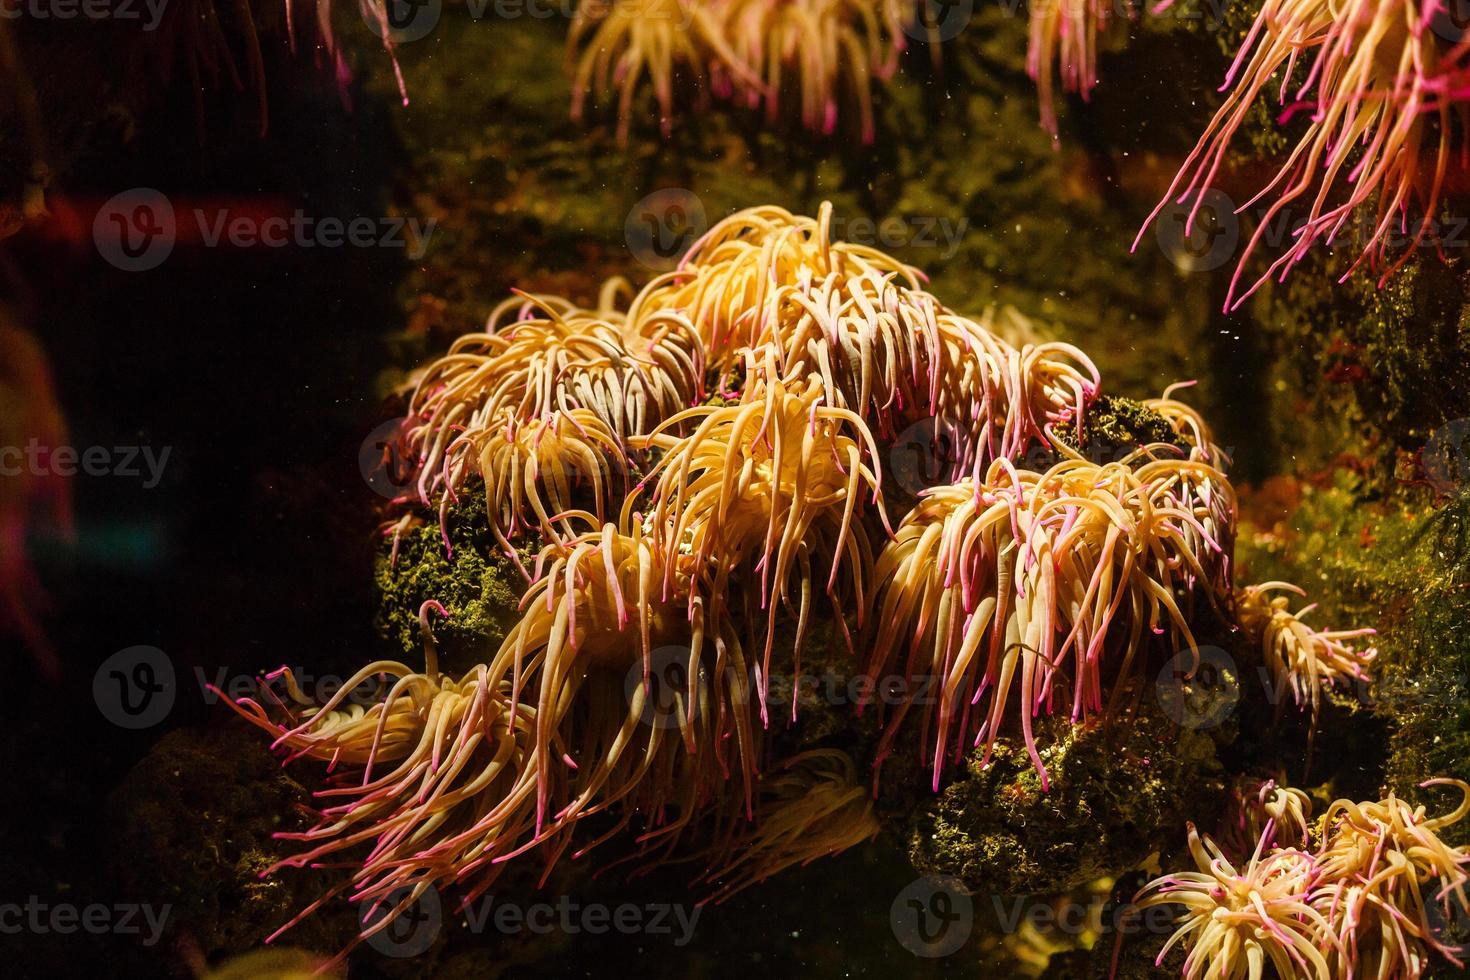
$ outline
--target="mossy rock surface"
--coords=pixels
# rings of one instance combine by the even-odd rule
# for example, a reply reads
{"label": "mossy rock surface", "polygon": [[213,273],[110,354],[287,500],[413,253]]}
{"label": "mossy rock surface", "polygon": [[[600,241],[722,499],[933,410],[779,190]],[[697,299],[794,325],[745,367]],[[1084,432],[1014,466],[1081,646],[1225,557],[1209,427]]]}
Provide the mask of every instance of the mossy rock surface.
{"label": "mossy rock surface", "polygon": [[1133,725],[1074,727],[1060,719],[1042,723],[1038,737],[1051,785],[1047,791],[1023,746],[1013,739],[998,743],[990,766],[981,768],[982,750],[971,752],[962,775],[947,785],[915,814],[908,837],[910,858],[922,873],[955,875],[981,895],[1044,895],[1073,890],[1097,878],[1122,874],[1180,835],[1180,814],[1215,811],[1224,788],[1214,740],[1207,734],[1177,727],[1156,710],[1145,710]]}

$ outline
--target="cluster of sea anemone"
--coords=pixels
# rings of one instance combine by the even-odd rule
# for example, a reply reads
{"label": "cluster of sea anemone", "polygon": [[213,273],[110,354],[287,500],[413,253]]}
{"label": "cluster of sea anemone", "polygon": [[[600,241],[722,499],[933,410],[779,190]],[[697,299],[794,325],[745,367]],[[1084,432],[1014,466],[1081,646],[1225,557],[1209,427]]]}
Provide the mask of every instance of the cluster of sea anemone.
{"label": "cluster of sea anemone", "polygon": [[[1188,831],[1189,850],[1199,870],[1166,875],[1147,884],[1136,899],[1137,907],[1181,906],[1179,925],[1158,956],[1159,963],[1177,943],[1187,948],[1184,977],[1260,978],[1271,966],[1277,976],[1329,980],[1341,977],[1421,977],[1437,956],[1463,970],[1463,937],[1454,936],[1454,924],[1470,914],[1470,846],[1450,847],[1440,834],[1470,812],[1470,783],[1434,778],[1421,786],[1449,785],[1459,789],[1463,800],[1451,812],[1435,817],[1392,794],[1377,802],[1334,801],[1307,839],[1305,817],[1311,810],[1305,794],[1264,784],[1260,795],[1270,815],[1245,863],[1233,861],[1191,822]],[[1276,844],[1276,827],[1290,823],[1301,836],[1290,847]]]}
{"label": "cluster of sea anemone", "polygon": [[[1308,121],[1279,172],[1236,210],[1242,212],[1264,205],[1240,257],[1224,306],[1230,312],[1273,276],[1282,278],[1316,246],[1343,245],[1358,256],[1341,276],[1344,281],[1365,263],[1385,281],[1427,241],[1434,243],[1447,174],[1455,160],[1461,167],[1469,150],[1465,99],[1470,90],[1470,37],[1457,28],[1449,0],[1359,0],[1342,4],[1319,0],[1266,0],[1224,80],[1227,96],[1147,223],[1169,206],[1188,205],[1191,224],[1226,160],[1232,141],[1263,96],[1274,94],[1284,123],[1300,114]],[[1284,243],[1267,268],[1254,282],[1242,277],[1259,248]]]}
{"label": "cluster of sea anemone", "polygon": [[[1014,313],[967,318],[927,292],[921,272],[871,247],[832,240],[830,204],[812,219],[767,206],[730,215],[693,244],[679,266],[636,291],[614,279],[591,310],[554,297],[517,296],[415,377],[401,440],[417,476],[388,523],[395,532],[436,518],[444,532],[463,493],[484,493],[491,529],[485,547],[520,565],[526,585],[518,620],[495,651],[455,677],[440,670],[430,617],[456,615],[432,599],[420,610],[427,662],[421,672],[395,660],[369,663],[326,705],[311,704],[286,676],[287,697],[235,704],[286,756],[322,760],[334,773],[317,823],[285,866],[347,862],[354,871],[316,904],[343,892],[370,909],[404,907],[427,888],[453,886],[471,899],[485,891],[511,860],[536,851],[547,867],[627,832],[642,855],[691,851],[709,862],[700,879],[716,899],[783,869],[873,837],[877,766],[895,751],[913,752],[936,786],[952,761],[1018,733],[1045,784],[1044,748],[1032,728],[1035,717],[1062,712],[1077,725],[1119,712],[1166,658],[1198,662],[1195,623],[1232,619],[1235,501],[1222,453],[1199,415],[1171,394],[1144,404],[1171,441],[1137,440],[1097,463],[1082,453],[1103,382],[1089,358],[1067,343],[1032,343]],[[771,711],[772,678],[799,675],[811,644],[854,676],[896,676],[907,683],[883,704],[869,788],[849,752],[824,745],[791,752],[780,736],[798,709]],[[1318,640],[1284,626],[1291,639],[1270,641],[1291,671],[1330,669],[1337,654],[1297,650]],[[895,453],[917,446],[934,454],[926,485],[895,486]],[[378,691],[349,705],[346,692]]]}
{"label": "cluster of sea anemone", "polygon": [[[579,7],[569,39],[574,118],[582,119],[588,98],[617,99],[618,141],[626,142],[636,99],[645,81],[655,96],[663,136],[671,132],[681,92],[697,104],[713,95],[753,109],[763,107],[768,121],[779,122],[789,100],[795,107],[791,113],[806,129],[829,136],[837,130],[844,101],[857,115],[857,131],[864,143],[872,143],[875,133],[871,87],[893,75],[910,36],[927,40],[937,63],[940,41],[953,27],[936,23],[934,6],[907,0],[593,0]],[[1042,127],[1057,138],[1056,89],[1089,98],[1098,81],[1097,40],[1115,9],[1111,0],[1036,0],[1028,4],[1027,74],[1037,83]],[[946,16],[968,16],[961,10]]]}
{"label": "cluster of sea anemone", "polygon": [[914,14],[909,0],[595,0],[579,5],[568,42],[573,75],[573,116],[580,119],[588,95],[604,98],[617,92],[619,141],[626,141],[634,107],[633,102],[645,77],[653,90],[664,136],[671,132],[676,109],[676,91],[684,90],[706,99],[710,93],[750,108],[763,108],[769,122],[778,122],[789,101],[795,100],[797,118],[805,128],[829,136],[837,130],[840,102],[847,99],[858,111],[860,137],[866,144],[875,138],[871,92],[872,80],[891,77],[905,43],[904,27]]}

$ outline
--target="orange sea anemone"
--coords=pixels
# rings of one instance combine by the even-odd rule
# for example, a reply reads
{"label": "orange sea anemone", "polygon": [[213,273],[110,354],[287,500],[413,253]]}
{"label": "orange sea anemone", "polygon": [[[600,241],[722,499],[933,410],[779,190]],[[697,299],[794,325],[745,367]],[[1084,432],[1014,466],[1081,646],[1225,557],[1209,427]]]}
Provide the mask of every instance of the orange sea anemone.
{"label": "orange sea anemone", "polygon": [[[934,682],[938,707],[924,709],[925,728],[933,737],[931,765],[936,788],[948,754],[957,760],[971,736],[989,755],[1009,715],[1012,690],[1019,690],[1021,731],[1045,786],[1048,778],[1031,728],[1034,716],[1063,702],[1075,722],[1103,712],[1103,673],[1126,678],[1141,667],[1146,640],[1168,632],[1179,646],[1196,649],[1189,623],[1193,596],[1218,605],[1229,592],[1223,553],[1182,487],[1208,481],[1230,497],[1224,476],[1195,461],[1144,459],[1099,466],[1077,458],[1063,461],[1045,473],[1018,470],[1005,460],[994,461],[982,483],[968,480],[927,491],[877,559],[871,677],[896,667],[919,688],[924,679]],[[879,756],[880,762],[912,704],[905,702],[891,717]]]}
{"label": "orange sea anemone", "polygon": [[[1353,642],[1376,634],[1372,628],[1348,630],[1316,630],[1303,620],[1316,609],[1315,603],[1293,612],[1289,610],[1289,596],[1272,594],[1282,592],[1303,596],[1305,592],[1297,586],[1282,581],[1242,587],[1236,594],[1236,603],[1240,625],[1248,638],[1261,649],[1269,675],[1275,684],[1289,686],[1298,707],[1310,708],[1314,723],[1320,714],[1322,689],[1355,683],[1366,685],[1371,679],[1369,671],[1376,656],[1376,648],[1359,649]],[[1282,700],[1277,709],[1285,708]]]}
{"label": "orange sea anemone", "polygon": [[[1466,153],[1469,39],[1451,43],[1435,32],[1437,19],[1451,16],[1444,0],[1355,0],[1341,5],[1322,0],[1267,0],[1242,44],[1221,88],[1229,93],[1138,238],[1167,206],[1188,203],[1191,223],[1206,192],[1213,187],[1233,139],[1265,92],[1276,91],[1284,121],[1301,111],[1308,123],[1276,176],[1237,209],[1238,213],[1267,204],[1240,256],[1224,305],[1229,313],[1273,276],[1282,278],[1316,246],[1332,246],[1345,236],[1358,256],[1342,275],[1343,281],[1365,263],[1380,274],[1380,285],[1433,236],[1450,162]],[[1279,235],[1287,245],[1254,282],[1242,278],[1259,248]]]}
{"label": "orange sea anemone", "polygon": [[875,503],[881,515],[880,480],[875,462],[877,447],[861,418],[849,411],[827,405],[816,379],[789,384],[772,372],[747,389],[745,397],[736,405],[693,408],[669,420],[667,426],[687,425],[692,431],[683,438],[659,431],[638,443],[665,453],[650,475],[649,528],[666,552],[691,556],[707,584],[695,593],[722,599],[742,572],[756,576],[766,638],[761,689],[763,718],[778,607],[795,614],[795,646],[798,656],[811,612],[812,586],[827,563],[825,586],[836,619],[844,631],[845,595],[861,610],[873,552],[861,512]]}

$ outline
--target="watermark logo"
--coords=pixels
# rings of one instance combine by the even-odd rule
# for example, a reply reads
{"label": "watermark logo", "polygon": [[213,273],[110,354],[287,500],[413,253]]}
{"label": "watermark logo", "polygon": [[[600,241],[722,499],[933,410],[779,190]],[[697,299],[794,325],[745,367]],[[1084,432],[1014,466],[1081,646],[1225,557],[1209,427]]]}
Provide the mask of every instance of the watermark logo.
{"label": "watermark logo", "polygon": [[1240,232],[1239,222],[1233,201],[1221,191],[1209,188],[1202,195],[1190,194],[1181,201],[1172,201],[1161,212],[1155,226],[1157,241],[1163,252],[1178,269],[1185,272],[1211,271],[1224,265],[1234,255]]}
{"label": "watermark logo", "polygon": [[1441,39],[1452,44],[1459,44],[1464,40],[1470,28],[1470,0],[1443,0],[1435,5],[1430,20],[1430,28]]}
{"label": "watermark logo", "polygon": [[941,43],[953,40],[967,27],[974,15],[974,0],[924,0],[919,6],[918,15],[905,20],[903,28],[905,34],[916,42]]}
{"label": "watermark logo", "polygon": [[416,472],[414,462],[405,445],[405,429],[408,418],[397,418],[384,422],[373,430],[361,444],[358,461],[361,474],[370,488],[382,497],[392,500],[403,496],[413,485]]}
{"label": "watermark logo", "polygon": [[[643,659],[637,657],[625,676],[625,695],[630,708],[637,711],[643,723],[657,729],[679,728],[689,718],[691,709],[698,716],[702,699],[699,692],[705,687],[706,677],[690,675],[690,650],[688,646],[668,645],[653,649],[650,653],[646,677]],[[702,675],[706,666],[696,657],[693,670]]]}
{"label": "watermark logo", "polygon": [[[248,698],[271,703],[287,703],[292,695],[292,687],[317,704],[325,704],[342,694],[348,679],[336,674],[318,674],[302,666],[284,666],[263,674],[231,674],[227,667],[217,668],[209,678],[202,667],[194,667],[193,672],[203,703],[210,706],[217,704],[222,697],[236,703]],[[382,702],[387,688],[386,675],[378,675],[364,680],[346,692],[339,703],[358,705],[369,708]]]}
{"label": "watermark logo", "polygon": [[415,957],[428,950],[437,938],[443,925],[442,901],[436,889],[430,885],[418,886],[405,885],[394,890],[385,898],[364,908],[361,917],[362,932],[369,946],[385,956],[400,959]]}
{"label": "watermark logo", "polygon": [[959,950],[969,938],[973,927],[973,906],[972,899],[960,880],[952,876],[927,876],[913,882],[902,890],[893,901],[890,911],[890,923],[896,939],[914,955],[925,958],[945,957]]}
{"label": "watermark logo", "polygon": [[917,496],[927,489],[951,482],[955,475],[953,471],[963,444],[956,427],[950,422],[933,417],[926,417],[905,428],[897,437],[888,450],[889,467],[886,475],[910,495]]}
{"label": "watermark logo", "polygon": [[1234,659],[1219,647],[1203,646],[1198,649],[1198,663],[1190,649],[1181,650],[1159,671],[1155,688],[1158,702],[1166,714],[1181,727],[1197,730],[1212,728],[1224,722],[1235,709],[1241,698],[1239,678]]}
{"label": "watermark logo", "polygon": [[439,219],[398,216],[319,217],[284,205],[255,207],[179,207],[155,189],[136,188],[114,196],[100,208],[93,222],[93,240],[100,255],[113,266],[129,272],[148,271],[161,265],[181,243],[200,247],[331,249],[343,247],[401,249],[412,262],[425,256]]}
{"label": "watermark logo", "polygon": [[405,44],[420,40],[429,35],[437,26],[442,15],[443,0],[359,0],[358,6],[363,20],[375,35],[394,44]]}
{"label": "watermark logo", "polygon": [[1086,935],[1102,936],[1118,934],[1129,936],[1145,933],[1152,935],[1168,934],[1175,929],[1176,910],[1169,905],[1151,906],[1143,910],[1130,902],[1121,902],[1104,895],[1096,895],[1085,901],[1066,899],[1038,900],[1031,896],[1008,897],[1001,895],[991,895],[991,903],[1001,930],[1008,935],[1015,935],[1025,924],[1044,933],[1057,932],[1074,938]]}
{"label": "watermark logo", "polygon": [[834,216],[828,231],[832,240],[880,248],[891,251],[907,248],[916,249],[939,249],[941,261],[951,258],[958,250],[969,227],[969,218],[963,216],[957,219],[932,215],[892,215],[879,219],[860,216]]}
{"label": "watermark logo", "polygon": [[1433,487],[1444,494],[1453,494],[1470,479],[1470,419],[1463,418],[1450,421],[1432,433],[1423,451],[1422,462],[1426,478]]}
{"label": "watermark logo", "polygon": [[682,948],[692,940],[702,908],[679,904],[657,903],[638,904],[628,903],[611,906],[600,903],[579,903],[563,893],[555,903],[539,902],[526,905],[496,901],[494,896],[489,896],[465,910],[467,928],[474,934],[480,934],[490,927],[502,935],[529,933],[535,935],[588,933],[598,935],[614,932],[619,934],[670,937],[674,946]]}
{"label": "watermark logo", "polygon": [[640,263],[653,271],[662,272],[675,268],[682,257],[708,227],[707,217],[702,201],[692,192],[683,188],[666,188],[650,194],[639,201],[630,211],[625,222],[625,238],[631,252]]}
{"label": "watermark logo", "polygon": [[148,188],[135,188],[115,195],[105,203],[94,218],[93,229],[94,241],[100,255],[113,266],[124,271],[135,272],[149,271],[161,265],[171,254],[177,238],[176,218],[171,202],[161,192]]}
{"label": "watermark logo", "polygon": [[111,722],[121,728],[132,730],[146,729],[159,723],[170,713],[177,694],[174,666],[168,656],[160,649],[150,646],[136,646],[119,651],[103,662],[94,675],[93,690],[94,699],[101,713]]}

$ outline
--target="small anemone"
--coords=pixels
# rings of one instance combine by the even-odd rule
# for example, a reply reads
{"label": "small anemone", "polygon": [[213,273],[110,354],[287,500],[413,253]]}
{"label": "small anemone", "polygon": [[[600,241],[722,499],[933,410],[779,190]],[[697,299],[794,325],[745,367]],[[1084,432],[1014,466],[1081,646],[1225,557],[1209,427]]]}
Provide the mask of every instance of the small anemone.
{"label": "small anemone", "polygon": [[[547,874],[573,841],[573,832],[585,818],[602,812],[618,815],[609,830],[579,847],[579,854],[625,830],[637,816],[647,828],[641,840],[675,839],[706,809],[726,780],[737,775],[750,808],[759,749],[751,719],[750,674],[733,621],[705,613],[705,602],[687,595],[695,579],[664,575],[663,557],[636,523],[621,531],[612,524],[567,544],[549,544],[538,558],[536,579],[522,602],[522,617],[493,658],[455,680],[441,672],[427,617],[437,604],[428,602],[421,613],[426,640],[425,671],[384,660],[366,666],[323,706],[313,705],[282,669],[292,704],[244,699],[232,705],[244,718],[273,734],[287,761],[310,756],[343,771],[317,796],[330,802],[309,832],[279,836],[311,845],[268,870],[312,865],[369,847],[365,856],[350,858],[351,875],[298,914],[283,931],[343,892],[370,912],[387,906],[389,913],[358,938],[370,937],[430,887],[459,886],[468,904],[491,887],[508,860],[535,849],[544,853]],[[652,649],[674,645],[688,649],[688,665],[675,686],[674,725],[650,724]],[[344,703],[375,678],[387,678],[388,689],[362,703]],[[642,664],[644,683],[624,686]]]}
{"label": "small anemone", "polygon": [[1334,977],[1323,949],[1337,942],[1326,917],[1309,903],[1319,873],[1311,854],[1295,849],[1274,849],[1265,854],[1260,844],[1242,869],[1237,870],[1208,836],[1202,837],[1192,822],[1188,826],[1189,849],[1199,871],[1167,875],[1148,883],[1135,899],[1135,907],[1143,909],[1161,905],[1183,905],[1182,921],[1157,958],[1159,965],[1173,947],[1183,941],[1189,950],[1182,973],[1187,980],[1235,980],[1242,977],[1261,980],[1269,963],[1278,976],[1330,980]]}
{"label": "small anemone", "polygon": [[684,314],[693,324],[707,352],[709,363],[727,378],[753,350],[791,335],[795,322],[808,312],[793,296],[793,291],[830,278],[853,280],[872,275],[917,289],[922,280],[921,272],[876,249],[831,238],[832,207],[824,201],[816,218],[797,216],[775,205],[746,209],[721,220],[692,245],[676,269],[648,283],[631,305],[627,316],[635,322],[662,310]]}
{"label": "small anemone", "polygon": [[574,507],[573,489],[587,483],[600,525],[614,476],[628,471],[628,439],[647,432],[703,397],[704,354],[690,323],[669,311],[633,322],[616,310],[616,296],[627,283],[613,279],[604,286],[598,311],[581,310],[560,297],[522,295],[495,308],[484,331],[459,338],[445,355],[420,373],[412,396],[404,443],[417,468],[417,494],[422,504],[446,507],[469,472],[483,478],[501,545],[529,526],[550,538],[563,539],[574,532],[557,515]]}
{"label": "small anemone", "polygon": [[1097,62],[1097,36],[1106,26],[1112,11],[1112,0],[1030,0],[1028,40],[1026,63],[1027,74],[1037,84],[1042,128],[1056,140],[1058,132],[1055,105],[1055,88],[1059,80],[1063,91],[1077,93],[1086,101],[1098,83]]}
{"label": "small anemone", "polygon": [[[1355,682],[1365,684],[1372,680],[1369,671],[1376,657],[1376,648],[1360,650],[1351,641],[1374,635],[1376,631],[1370,628],[1347,630],[1319,630],[1305,624],[1305,618],[1316,609],[1315,603],[1291,612],[1289,595],[1272,595],[1278,591],[1304,597],[1304,590],[1290,583],[1275,581],[1243,587],[1236,593],[1236,605],[1240,626],[1250,641],[1261,649],[1267,669],[1274,683],[1288,685],[1299,708],[1310,708],[1314,724],[1319,715],[1322,689]],[[1284,700],[1278,704],[1278,711],[1284,708]]]}
{"label": "small anemone", "polygon": [[873,142],[875,134],[871,90],[873,80],[892,77],[905,44],[905,19],[911,15],[904,0],[730,0],[723,4],[723,22],[736,56],[764,80],[761,88],[740,85],[737,78],[725,82],[723,88],[743,96],[754,107],[764,100],[768,121],[779,120],[784,87],[799,87],[800,120],[807,129],[830,136],[837,129],[840,97],[844,88],[858,107],[860,139],[866,144]]}
{"label": "small anemone", "polygon": [[1386,799],[1374,802],[1335,801],[1322,818],[1325,837],[1319,858],[1326,881],[1312,902],[1329,921],[1336,939],[1332,952],[1339,975],[1419,977],[1427,966],[1431,949],[1463,970],[1461,950],[1444,942],[1438,925],[1470,914],[1470,899],[1465,888],[1470,879],[1470,847],[1449,847],[1438,834],[1470,813],[1470,784],[1455,779],[1427,780],[1421,787],[1444,785],[1459,788],[1463,799],[1453,811],[1438,817],[1428,817],[1425,806],[1414,806],[1390,793]]}
{"label": "small anemone", "polygon": [[1231,788],[1231,797],[1221,829],[1220,841],[1231,856],[1243,858],[1254,850],[1258,841],[1264,840],[1266,848],[1281,845],[1306,848],[1311,840],[1309,820],[1312,813],[1312,802],[1304,791],[1278,783],[1275,779],[1261,779],[1250,775],[1237,778]]}
{"label": "small anemone", "polygon": [[1463,798],[1454,811],[1430,818],[1424,806],[1413,806],[1392,794],[1378,802],[1335,801],[1318,824],[1321,845],[1314,851],[1275,846],[1277,820],[1303,820],[1303,794],[1264,783],[1260,792],[1268,815],[1247,865],[1240,873],[1207,836],[1203,840],[1191,823],[1188,842],[1199,872],[1169,874],[1148,883],[1134,900],[1137,908],[1181,904],[1185,909],[1179,926],[1159,955],[1158,962],[1180,941],[1189,949],[1183,973],[1188,980],[1247,977],[1258,980],[1269,963],[1279,976],[1333,980],[1340,977],[1422,977],[1434,953],[1463,970],[1460,950],[1443,941],[1442,925],[1470,913],[1470,847],[1449,847],[1438,834],[1470,813],[1470,784],[1454,779],[1431,779],[1420,786],[1448,785],[1459,789]]}
{"label": "small anemone", "polygon": [[698,106],[712,94],[755,109],[764,105],[768,121],[780,119],[796,91],[796,116],[809,131],[830,136],[838,129],[840,104],[845,99],[857,105],[860,140],[871,144],[875,135],[872,96],[873,82],[893,75],[905,43],[904,27],[913,14],[907,0],[595,0],[579,5],[567,44],[573,91],[572,118],[582,120],[588,95],[604,99],[617,92],[618,142],[626,145],[637,96],[645,81],[651,86],[665,139],[672,133],[679,92],[687,91]]}
{"label": "small anemone", "polygon": [[581,121],[588,94],[605,98],[616,89],[618,102],[617,142],[626,144],[634,109],[634,99],[645,76],[652,86],[659,109],[661,131],[666,139],[672,132],[675,109],[675,82],[679,71],[689,72],[696,93],[708,86],[707,65],[721,66],[748,86],[760,91],[761,81],[732,49],[717,5],[694,0],[591,0],[579,4],[568,39],[568,60],[572,67],[572,118]]}

